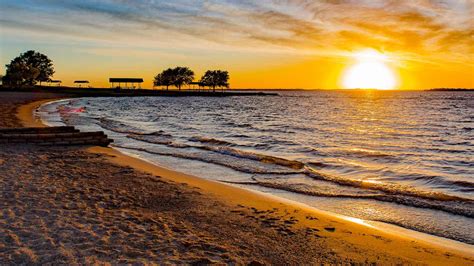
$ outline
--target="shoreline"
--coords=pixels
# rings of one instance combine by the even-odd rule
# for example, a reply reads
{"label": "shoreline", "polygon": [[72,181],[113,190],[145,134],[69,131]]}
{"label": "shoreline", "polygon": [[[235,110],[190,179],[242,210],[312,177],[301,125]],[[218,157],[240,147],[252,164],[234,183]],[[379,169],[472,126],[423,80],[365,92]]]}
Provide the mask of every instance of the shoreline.
{"label": "shoreline", "polygon": [[25,104],[18,107],[16,116],[21,122],[24,127],[48,127],[48,125],[44,124],[40,117],[35,115],[35,111],[43,105],[52,103],[60,100],[73,99],[66,97],[59,97],[57,98],[40,100]]}
{"label": "shoreline", "polygon": [[[224,91],[218,91],[189,89],[175,90],[153,89],[124,89],[102,88],[87,88],[69,87],[63,86],[59,87],[51,86],[36,86],[31,88],[23,88],[19,91],[25,92],[42,93],[58,93],[81,97],[142,97],[146,96],[167,97],[230,97],[239,96],[237,97],[255,96],[278,96],[278,93],[274,92],[248,91],[241,91],[233,89],[229,89]],[[11,91],[16,92],[19,88],[2,87],[2,91]]]}
{"label": "shoreline", "polygon": [[474,246],[462,242],[425,233],[386,223],[365,220],[342,215],[318,209],[309,205],[255,190],[242,188],[203,178],[191,175],[156,165],[143,159],[126,154],[113,148],[99,147],[92,147],[87,150],[93,153],[107,155],[110,161],[116,164],[129,167],[152,174],[161,176],[177,183],[185,183],[194,187],[197,187],[221,199],[224,199],[230,203],[238,205],[247,204],[254,204],[256,208],[268,208],[277,204],[284,204],[293,209],[300,209],[319,216],[326,216],[327,219],[336,219],[364,227],[369,230],[373,229],[379,232],[383,232],[389,235],[423,242],[427,244],[462,252],[470,256],[474,256]]}
{"label": "shoreline", "polygon": [[[89,152],[102,154],[108,156],[110,161],[120,165],[127,166],[143,171],[165,177],[179,183],[191,183],[195,186],[211,192],[217,192],[216,196],[220,198],[226,199],[235,204],[243,204],[234,197],[229,197],[230,193],[220,193],[228,190],[224,188],[234,188],[238,190],[234,193],[241,195],[244,192],[249,192],[270,201],[282,202],[320,214],[337,217],[343,220],[357,223],[363,226],[382,231],[388,232],[393,235],[402,235],[408,238],[412,238],[426,243],[463,252],[474,257],[474,246],[463,242],[426,233],[387,223],[360,219],[326,211],[308,205],[303,203],[248,188],[243,188],[224,183],[195,176],[157,165],[145,159],[119,150],[112,147],[93,147],[88,149]],[[29,113],[34,115],[34,111],[43,105],[71,99],[73,98],[61,98],[34,102],[23,106],[25,115]],[[48,126],[37,118],[38,126]],[[124,164],[123,161],[131,161],[131,164]],[[26,122],[31,118],[24,117]],[[205,183],[214,184],[210,186]]]}
{"label": "shoreline", "polygon": [[[86,150],[94,154],[100,154],[106,157],[109,162],[126,167],[131,167],[139,171],[162,177],[167,180],[180,184],[185,183],[190,186],[199,188],[204,194],[213,196],[229,204],[249,206],[260,210],[276,208],[295,213],[298,222],[294,225],[301,228],[311,226],[312,221],[304,218],[312,215],[317,216],[320,222],[331,224],[335,223],[345,231],[358,232],[359,238],[337,230],[332,232],[332,236],[357,246],[369,247],[387,252],[392,255],[417,260],[421,254],[415,246],[422,246],[426,248],[435,250],[433,254],[424,254],[418,262],[443,263],[441,259],[452,256],[442,255],[448,251],[463,257],[474,258],[474,251],[471,245],[439,237],[433,236],[392,225],[383,225],[330,213],[306,205],[267,194],[224,184],[189,175],[155,165],[138,158],[132,157],[112,148],[91,147]],[[41,105],[59,100],[60,99],[50,99],[33,102],[19,107],[17,116],[25,126],[46,126],[34,116],[34,111]],[[380,239],[388,239],[383,247],[375,247],[376,242]],[[375,233],[381,238],[371,239],[371,235]]]}

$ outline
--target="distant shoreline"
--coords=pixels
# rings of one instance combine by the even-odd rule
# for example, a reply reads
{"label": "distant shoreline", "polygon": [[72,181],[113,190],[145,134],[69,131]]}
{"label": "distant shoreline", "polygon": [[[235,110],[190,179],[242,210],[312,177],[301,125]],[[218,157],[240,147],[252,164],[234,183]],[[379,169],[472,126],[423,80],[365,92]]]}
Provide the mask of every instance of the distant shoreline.
{"label": "distant shoreline", "polygon": [[474,91],[474,88],[432,88],[434,89],[429,89],[425,91]]}
{"label": "distant shoreline", "polygon": [[293,89],[287,88],[266,88],[262,89],[234,89],[232,90],[239,91],[421,91],[474,91],[474,88],[434,88],[430,89],[410,90],[396,89],[392,90],[388,90],[366,89],[314,89],[309,89],[297,88]]}
{"label": "distant shoreline", "polygon": [[53,93],[67,95],[73,97],[131,97],[150,96],[173,97],[184,97],[188,96],[207,97],[217,97],[240,96],[278,96],[278,93],[270,92],[263,92],[259,91],[249,92],[234,90],[218,91],[214,92],[210,91],[184,90],[186,89],[178,90],[163,90],[141,89],[124,89],[100,88],[62,87],[52,86],[37,86],[33,87],[27,87],[23,88],[11,87],[0,87],[0,91],[11,92],[30,92]]}
{"label": "distant shoreline", "polygon": [[127,89],[99,88],[72,87],[64,86],[38,86],[21,88],[13,87],[6,87],[0,86],[0,91],[12,91],[35,92],[47,92],[96,97],[118,97],[141,96],[201,96],[208,97],[243,96],[277,96],[278,92],[293,91],[348,91],[352,92],[365,91],[402,91],[406,92],[411,91],[420,92],[424,91],[430,92],[437,91],[470,92],[474,91],[474,88],[437,88],[414,90],[388,90],[366,89],[324,89],[318,88],[314,89],[294,88],[242,88],[228,89],[224,91],[218,91],[214,92],[210,91],[200,91],[192,89],[186,89],[178,90],[174,89],[170,90],[156,89]]}

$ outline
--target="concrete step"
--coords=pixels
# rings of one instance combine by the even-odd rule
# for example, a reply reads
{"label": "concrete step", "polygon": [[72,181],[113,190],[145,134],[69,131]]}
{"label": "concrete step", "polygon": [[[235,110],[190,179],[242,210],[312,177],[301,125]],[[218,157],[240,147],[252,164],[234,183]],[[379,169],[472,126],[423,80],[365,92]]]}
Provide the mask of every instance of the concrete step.
{"label": "concrete step", "polygon": [[58,133],[68,133],[79,132],[79,130],[74,128],[73,126],[60,126],[56,127],[39,127],[17,128],[0,128],[0,134],[39,134]]}
{"label": "concrete step", "polygon": [[59,146],[63,145],[67,146],[78,145],[91,145],[107,147],[109,144],[113,142],[113,140],[105,137],[106,138],[84,139],[80,139],[60,140],[55,140],[44,142],[37,143],[38,145],[45,146]]}
{"label": "concrete step", "polygon": [[[81,132],[73,127],[54,127],[52,128],[26,128],[4,129],[0,129],[0,143],[32,143],[42,145],[91,145],[108,146],[113,140],[109,139],[102,131],[94,132]],[[44,130],[49,129],[51,130]]]}
{"label": "concrete step", "polygon": [[99,132],[83,132],[61,133],[46,133],[34,134],[30,133],[26,134],[6,134],[0,133],[0,139],[4,138],[9,139],[41,139],[62,138],[77,138],[86,137],[105,136],[105,134],[101,131],[97,131]]}

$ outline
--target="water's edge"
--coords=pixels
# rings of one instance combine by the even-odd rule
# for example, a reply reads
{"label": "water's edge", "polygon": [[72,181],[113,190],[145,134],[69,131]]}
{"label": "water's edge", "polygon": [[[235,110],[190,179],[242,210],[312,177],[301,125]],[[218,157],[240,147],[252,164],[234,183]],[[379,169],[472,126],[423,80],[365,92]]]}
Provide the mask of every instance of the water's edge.
{"label": "water's edge", "polygon": [[[295,205],[298,205],[331,215],[339,217],[349,221],[362,221],[359,223],[376,228],[377,230],[381,230],[395,234],[400,234],[418,239],[425,242],[452,248],[465,252],[472,253],[474,249],[474,245],[444,237],[418,231],[411,228],[407,228],[394,224],[384,222],[369,220],[365,220],[335,213],[330,211],[319,209],[302,202],[300,202],[273,194],[253,189],[247,186],[236,185],[226,182],[220,182],[221,184],[239,187],[256,193],[276,198],[281,201],[289,202]],[[120,148],[112,146],[110,147],[128,156],[138,158],[141,160],[151,163],[159,167],[168,168],[146,159],[137,154],[132,153]],[[41,104],[36,110],[34,110],[32,115],[35,115],[37,110],[39,110],[49,105],[61,102],[66,102],[73,99],[61,99]],[[42,123],[48,126],[53,126],[56,124],[52,124],[40,115],[39,117]],[[197,178],[207,180],[203,177],[197,176]],[[169,170],[180,172],[175,170],[171,169]],[[73,98],[77,100],[79,98]]]}

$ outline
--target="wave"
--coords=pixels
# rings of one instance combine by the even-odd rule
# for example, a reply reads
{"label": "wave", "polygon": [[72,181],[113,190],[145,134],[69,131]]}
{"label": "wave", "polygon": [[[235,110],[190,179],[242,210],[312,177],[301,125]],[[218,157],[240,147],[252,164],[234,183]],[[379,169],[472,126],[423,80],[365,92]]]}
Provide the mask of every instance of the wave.
{"label": "wave", "polygon": [[291,192],[313,196],[327,197],[348,198],[371,199],[375,198],[382,195],[375,193],[367,193],[363,194],[353,193],[344,193],[327,191],[325,187],[321,189],[317,188],[311,187],[306,184],[298,183],[300,184],[293,184],[278,182],[263,181],[255,178],[252,178],[253,181],[236,181],[218,180],[221,182],[233,184],[248,185],[256,185],[276,189],[283,190]]}
{"label": "wave", "polygon": [[238,123],[230,121],[231,122],[227,122],[223,125],[229,126],[241,128],[249,128],[254,129],[254,126],[252,124],[248,123]]}
{"label": "wave", "polygon": [[128,134],[127,137],[133,139],[153,144],[157,144],[164,145],[175,148],[189,148],[193,146],[175,142],[170,138],[165,136],[166,137],[157,138],[155,134],[151,133],[153,134]]}
{"label": "wave", "polygon": [[122,122],[106,118],[101,118],[99,119],[98,120],[98,125],[104,128],[114,132],[128,134],[143,134],[147,132],[136,127],[131,126]]}
{"label": "wave", "polygon": [[379,182],[367,180],[360,180],[350,179],[343,177],[335,175],[331,175],[320,172],[310,167],[305,167],[305,173],[311,177],[320,180],[328,181],[342,185],[355,187],[359,188],[370,189],[392,194],[397,194],[418,197],[428,199],[444,201],[459,201],[474,202],[473,200],[456,196],[446,194],[441,192],[429,191],[422,191],[418,189],[404,185],[385,182]]}
{"label": "wave", "polygon": [[385,158],[390,158],[394,157],[393,155],[385,153],[378,151],[371,150],[359,148],[352,148],[354,149],[345,150],[346,153],[355,155],[363,157]]}
{"label": "wave", "polygon": [[114,119],[105,118],[101,117],[103,118],[98,119],[98,125],[103,128],[117,133],[130,134],[134,135],[153,136],[159,136],[163,137],[172,138],[172,134],[168,134],[161,130],[157,131],[149,131],[138,128],[124,123],[120,121],[112,120]]}
{"label": "wave", "polygon": [[[279,171],[264,170],[260,168],[245,166],[245,162],[231,161],[226,161],[209,158],[204,154],[200,155],[171,152],[161,152],[151,151],[147,149],[140,149],[143,151],[159,155],[163,155],[195,160],[211,163],[227,167],[242,172],[253,174],[262,174],[266,175],[275,174],[280,174],[284,175],[300,173],[312,178],[331,182],[339,185],[352,187],[371,191],[372,193],[381,192],[388,194],[395,194],[408,196],[430,200],[443,201],[448,201],[473,202],[472,200],[439,192],[429,191],[423,191],[410,186],[385,182],[377,182],[365,180],[358,180],[336,175],[329,175],[316,170],[315,167],[319,169],[334,167],[328,164],[317,162],[309,162],[306,164],[302,162],[253,152],[245,151],[227,146],[221,146],[224,141],[209,138],[199,137],[194,139],[214,145],[191,145],[173,142],[171,139],[158,137],[154,135],[142,135],[129,134],[127,137],[150,143],[164,145],[174,148],[192,148],[204,150],[212,152],[262,163],[282,166],[296,171],[285,172]],[[474,187],[474,184],[467,181],[463,182],[445,180],[441,178],[433,176],[425,176],[420,174],[415,177],[412,174],[408,180],[423,180],[438,183],[436,184],[449,187],[456,186],[460,186],[464,189]],[[382,200],[381,195],[377,196],[364,196]],[[397,203],[403,203],[399,199]]]}
{"label": "wave", "polygon": [[404,228],[410,229],[410,230],[422,232],[440,237],[442,237],[455,240],[466,243],[470,245],[474,245],[474,241],[469,235],[464,233],[465,232],[459,233],[451,232],[447,230],[440,231],[438,230],[431,230],[431,228],[426,226],[422,224],[408,224],[396,219],[392,219],[388,218],[383,219],[377,218],[379,219],[373,219],[373,221],[382,222],[382,223],[391,224]]}
{"label": "wave", "polygon": [[416,196],[417,195],[390,194],[383,191],[375,191],[367,190],[360,193],[345,193],[337,191],[332,191],[324,187],[319,188],[317,187],[302,183],[297,183],[295,184],[271,181],[265,181],[254,178],[252,178],[253,182],[243,182],[221,181],[228,183],[246,185],[256,185],[264,187],[282,190],[290,192],[312,196],[325,197],[364,199],[368,199],[401,204],[407,206],[422,208],[426,208],[448,212],[454,214],[465,216],[470,218],[474,218],[474,201],[456,200],[450,200],[448,201],[439,199],[435,200]]}
{"label": "wave", "polygon": [[289,175],[296,174],[299,172],[289,171],[273,171],[261,168],[254,166],[253,167],[245,164],[237,164],[231,161],[226,161],[219,158],[208,156],[201,156],[197,153],[190,153],[168,152],[152,150],[144,148],[136,147],[132,147],[113,144],[114,147],[143,152],[150,154],[180,158],[184,159],[193,160],[209,163],[226,167],[241,172],[249,174],[254,174],[277,175]]}
{"label": "wave", "polygon": [[269,163],[283,166],[298,170],[304,168],[304,163],[294,160],[290,160],[278,157],[271,156],[267,155],[244,151],[228,147],[216,146],[217,147],[211,146],[202,146],[201,148],[212,151],[232,156],[237,157],[259,161],[265,163]]}
{"label": "wave", "polygon": [[[126,137],[140,141],[155,144],[164,145],[171,148],[186,149],[196,149],[257,162],[253,164],[248,161],[233,160],[228,157],[222,158],[214,155],[185,151],[161,151],[144,148],[137,148],[116,146],[120,148],[131,149],[157,155],[174,157],[205,162],[226,167],[241,172],[254,175],[280,175],[303,174],[313,179],[326,181],[334,184],[356,188],[365,192],[346,193],[310,188],[302,184],[288,184],[255,179],[251,184],[314,196],[368,199],[401,204],[409,206],[435,209],[474,218],[474,201],[470,199],[434,191],[428,191],[417,189],[411,186],[386,182],[377,182],[365,180],[351,179],[344,176],[332,175],[321,172],[321,169],[339,167],[327,163],[314,161],[306,163],[298,161],[235,148],[238,144],[223,140],[214,138],[199,136],[189,137],[189,141],[200,145],[195,145],[176,142],[172,136],[161,130],[152,132],[135,127],[122,122],[106,118],[100,118],[98,124],[102,127],[115,132],[126,134]],[[451,188],[469,192],[473,191],[474,184],[467,181],[450,181],[438,176],[410,174],[403,180],[420,180],[440,187]],[[330,153],[341,153],[359,158],[372,158],[376,160],[399,161],[398,156],[383,152],[358,148],[360,149],[348,149],[336,150]],[[289,170],[275,170],[270,166],[265,166],[261,164],[281,166]]]}
{"label": "wave", "polygon": [[[462,190],[466,192],[474,192],[474,183],[468,181],[458,180],[452,180],[436,175],[430,174],[432,175],[417,173],[413,173],[405,174],[391,171],[393,175],[397,174],[396,177],[397,180],[414,181],[420,181],[426,184],[431,184],[448,188],[452,188],[456,187],[457,189]],[[386,174],[389,171],[385,171]]]}
{"label": "wave", "polygon": [[264,163],[278,165],[286,167],[297,170],[303,169],[305,165],[304,163],[294,160],[290,160],[278,157],[245,151],[221,145],[235,146],[235,144],[228,142],[220,140],[210,138],[200,137],[194,137],[189,140],[193,140],[206,143],[217,144],[215,145],[192,145],[176,143],[169,139],[165,139],[157,138],[153,135],[147,134],[128,134],[127,137],[146,142],[154,144],[159,144],[177,148],[194,148],[213,152],[231,156],[241,158],[257,161]]}
{"label": "wave", "polygon": [[[156,139],[152,140],[149,139],[150,142],[164,145],[176,148],[195,148],[232,156],[239,157],[264,163],[275,164],[299,171],[273,171],[243,162],[232,160],[225,160],[204,154],[196,153],[165,152],[141,148],[135,148],[123,146],[115,146],[120,148],[131,149],[157,155],[168,156],[205,162],[226,167],[237,171],[254,175],[282,175],[303,174],[312,178],[319,180],[327,181],[339,185],[352,187],[361,190],[356,193],[349,193],[331,192],[328,190],[317,190],[305,188],[305,184],[291,185],[276,182],[259,180],[256,179],[250,184],[313,196],[364,199],[370,199],[401,204],[408,206],[435,209],[469,217],[474,217],[474,201],[469,199],[450,195],[439,192],[420,191],[412,187],[384,182],[380,183],[363,180],[355,180],[335,175],[324,174],[301,162],[265,155],[247,152],[227,147],[201,146],[192,146],[165,141],[162,142]],[[139,136],[129,135],[129,137],[140,140],[144,140],[148,138],[147,136]],[[457,185],[467,185],[464,183],[460,183],[456,181]]]}
{"label": "wave", "polygon": [[311,167],[323,168],[327,168],[342,167],[340,166],[334,166],[327,163],[319,162],[308,162],[307,165],[309,165]]}
{"label": "wave", "polygon": [[208,143],[218,145],[233,146],[237,145],[235,144],[227,141],[211,138],[196,136],[192,136],[194,137],[189,138],[190,141],[204,143]]}

